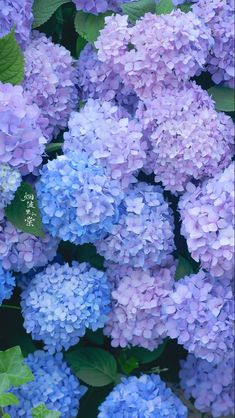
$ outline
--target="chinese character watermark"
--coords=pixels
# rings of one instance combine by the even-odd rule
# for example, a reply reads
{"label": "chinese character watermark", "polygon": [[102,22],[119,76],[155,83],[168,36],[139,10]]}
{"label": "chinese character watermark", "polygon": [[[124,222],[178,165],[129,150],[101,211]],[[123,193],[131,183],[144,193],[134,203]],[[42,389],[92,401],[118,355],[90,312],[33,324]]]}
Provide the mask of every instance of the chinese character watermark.
{"label": "chinese character watermark", "polygon": [[35,204],[34,199],[34,194],[25,192],[22,198],[21,199],[22,202],[25,202],[26,206],[26,215],[24,220],[27,227],[33,227],[37,216]]}

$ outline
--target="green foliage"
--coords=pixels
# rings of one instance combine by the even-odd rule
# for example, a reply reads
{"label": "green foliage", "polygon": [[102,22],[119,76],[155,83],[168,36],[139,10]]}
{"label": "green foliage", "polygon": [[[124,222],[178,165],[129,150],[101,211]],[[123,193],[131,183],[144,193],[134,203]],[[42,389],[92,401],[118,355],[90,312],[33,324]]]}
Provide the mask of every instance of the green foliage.
{"label": "green foliage", "polygon": [[62,5],[66,3],[70,2],[70,0],[34,0],[33,9],[34,20],[33,24],[33,28],[36,28],[40,26],[49,20],[56,10]]}
{"label": "green foliage", "polygon": [[37,236],[43,236],[41,220],[38,208],[37,199],[34,190],[31,185],[23,181],[20,186],[16,191],[15,196],[13,200],[5,209],[5,214],[8,220],[19,229],[30,234]]}
{"label": "green foliage", "polygon": [[194,273],[194,269],[190,262],[188,260],[181,256],[179,256],[179,259],[175,275],[175,280],[177,281],[182,278],[186,276],[190,275]]}
{"label": "green foliage", "polygon": [[76,42],[76,58],[78,59],[80,55],[81,52],[84,48],[87,43],[86,39],[82,38],[84,37],[78,36]]}
{"label": "green foliage", "polygon": [[228,88],[224,87],[218,87],[214,86],[216,87],[211,87],[208,91],[208,92],[212,97],[215,102],[215,106],[216,110],[220,111],[231,112],[235,111],[235,90],[233,89]]}
{"label": "green foliage", "polygon": [[121,5],[122,12],[126,15],[128,15],[130,21],[134,22],[137,20],[146,13],[149,12],[153,13],[155,12],[156,4],[155,0],[140,0],[132,3],[125,3]]}
{"label": "green foliage", "polygon": [[186,2],[178,6],[179,9],[185,13],[189,13],[187,12],[191,11],[192,3]]}
{"label": "green foliage", "polygon": [[171,0],[161,0],[157,3],[155,11],[157,15],[166,14],[168,14],[174,10],[174,6]]}
{"label": "green foliage", "polygon": [[46,148],[46,153],[48,153],[48,154],[53,152],[60,151],[62,146],[62,143],[57,142],[55,143],[51,142],[53,143],[49,143]]}
{"label": "green foliage", "polygon": [[12,386],[16,387],[26,383],[33,380],[33,376],[30,370],[27,366],[22,363],[24,359],[21,350],[19,346],[15,346],[5,351],[0,351],[0,394],[2,394]]}
{"label": "green foliage", "polygon": [[165,340],[158,348],[152,351],[139,347],[134,347],[128,350],[125,352],[129,355],[127,356],[132,356],[141,364],[145,364],[150,363],[156,360],[161,356],[165,349],[167,344],[168,340]]}
{"label": "green foliage", "polygon": [[89,42],[94,43],[97,39],[99,35],[100,29],[101,31],[104,27],[105,23],[105,17],[112,14],[108,12],[103,14],[96,15],[88,13],[86,13],[82,11],[78,11],[76,14],[74,23],[75,27],[77,33],[84,38]]}
{"label": "green foliage", "polygon": [[77,377],[87,384],[94,387],[101,387],[115,382],[117,377],[117,364],[115,358],[108,352],[104,350],[99,348],[94,348],[89,347],[85,348],[79,348],[76,350],[66,353],[66,359],[70,365]]}
{"label": "green foliage", "polygon": [[43,404],[41,404],[36,407],[32,409],[32,418],[59,418],[61,417],[61,413],[56,411],[48,410],[46,406]]}
{"label": "green foliage", "polygon": [[18,398],[14,395],[11,393],[3,393],[5,394],[0,394],[0,407],[4,407],[12,405],[17,405],[19,402]]}
{"label": "green foliage", "polygon": [[104,337],[102,329],[98,329],[98,330],[94,332],[89,329],[87,329],[86,334],[85,336],[88,341],[93,344],[98,345],[103,345],[104,343]]}
{"label": "green foliage", "polygon": [[139,367],[139,363],[136,358],[132,356],[128,358],[128,355],[126,351],[124,350],[122,350],[118,358],[118,362],[120,365],[123,372],[124,373],[128,375],[132,373],[133,371]]}
{"label": "green foliage", "polygon": [[19,84],[23,81],[24,75],[24,62],[23,55],[19,46],[15,38],[14,29],[8,34],[0,39],[0,81],[4,83],[10,83],[14,85]]}

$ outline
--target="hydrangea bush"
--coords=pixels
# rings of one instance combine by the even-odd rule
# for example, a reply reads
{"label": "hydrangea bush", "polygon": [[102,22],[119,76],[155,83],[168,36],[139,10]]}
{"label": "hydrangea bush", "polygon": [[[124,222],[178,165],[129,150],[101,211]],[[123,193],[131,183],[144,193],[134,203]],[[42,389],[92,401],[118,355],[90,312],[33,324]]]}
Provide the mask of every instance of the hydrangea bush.
{"label": "hydrangea bush", "polygon": [[58,0],[0,0],[0,417],[10,418],[232,418],[234,413],[234,183],[235,178],[234,153],[234,6],[231,0]]}

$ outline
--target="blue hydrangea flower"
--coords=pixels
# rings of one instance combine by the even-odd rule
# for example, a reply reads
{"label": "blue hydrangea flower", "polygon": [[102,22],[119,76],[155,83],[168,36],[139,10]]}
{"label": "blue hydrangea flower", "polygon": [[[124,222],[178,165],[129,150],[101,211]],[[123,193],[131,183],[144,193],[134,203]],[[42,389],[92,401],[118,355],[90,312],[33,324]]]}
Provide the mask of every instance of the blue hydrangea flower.
{"label": "blue hydrangea flower", "polygon": [[0,163],[0,207],[1,209],[5,207],[11,202],[18,187],[20,186],[21,182],[21,176],[18,170],[15,169],[4,163]]}
{"label": "blue hydrangea flower", "polygon": [[56,236],[66,241],[68,240],[76,244],[82,244],[86,242],[93,242],[100,238],[104,237],[111,228],[113,223],[118,220],[118,205],[122,197],[122,192],[120,183],[116,180],[108,178],[103,168],[96,165],[92,159],[88,159],[86,155],[73,152],[48,162],[48,164],[43,167],[40,179],[36,186],[40,209],[43,223],[52,236]]}
{"label": "blue hydrangea flower", "polygon": [[25,46],[25,45],[28,40],[30,35],[31,25],[33,21],[33,17],[32,8],[33,0],[0,0],[0,38],[6,35],[15,27],[15,33],[17,41],[19,42],[21,46]]}
{"label": "blue hydrangea flower", "polygon": [[14,276],[12,276],[10,272],[6,271],[3,269],[1,261],[0,262],[0,305],[1,305],[3,300],[6,299],[10,299],[11,295],[12,295],[13,289],[15,285],[15,280]]}
{"label": "blue hydrangea flower", "polygon": [[143,375],[139,378],[132,376],[122,379],[121,383],[117,385],[100,406],[98,418],[158,418],[188,418],[187,409],[181,402],[157,375]]}
{"label": "blue hydrangea flower", "polygon": [[108,10],[118,11],[120,3],[129,2],[135,1],[133,0],[71,0],[75,3],[77,11],[78,10],[82,10],[93,14],[97,14],[105,12]]}
{"label": "blue hydrangea flower", "polygon": [[61,412],[61,417],[66,418],[72,418],[77,416],[79,408],[79,401],[86,391],[86,387],[80,385],[79,380],[72,374],[71,370],[63,360],[62,354],[58,353],[54,356],[41,350],[39,350],[31,354],[29,354],[25,361],[25,363],[31,370],[34,376],[34,380],[11,390],[11,392],[17,396],[19,400],[19,404],[16,406],[7,407],[7,412],[10,414],[11,418],[17,418],[21,417],[26,418],[32,418],[31,409],[42,403],[44,403],[48,409]]}
{"label": "blue hydrangea flower", "polygon": [[26,289],[22,293],[22,301],[21,303],[24,320],[24,325],[28,333],[32,333],[32,337],[36,340],[43,340],[47,349],[51,352],[58,351],[63,348],[67,349],[71,346],[76,344],[88,328],[94,331],[104,326],[110,309],[109,305],[111,300],[111,289],[106,276],[103,272],[91,267],[86,263],[77,264],[75,261],[70,268],[69,264],[60,265],[56,263],[48,266],[41,272],[35,275]]}

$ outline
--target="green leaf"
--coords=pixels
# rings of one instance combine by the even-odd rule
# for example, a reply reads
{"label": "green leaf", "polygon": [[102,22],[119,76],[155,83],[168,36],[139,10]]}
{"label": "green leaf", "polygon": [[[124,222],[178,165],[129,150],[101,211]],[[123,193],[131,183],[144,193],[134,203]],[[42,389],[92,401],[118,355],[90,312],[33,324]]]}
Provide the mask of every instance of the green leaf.
{"label": "green leaf", "polygon": [[5,209],[5,214],[8,220],[19,229],[30,234],[42,237],[44,234],[42,228],[41,220],[39,212],[38,207],[36,196],[33,187],[27,183],[22,182],[20,186],[16,191],[15,196],[13,200]]}
{"label": "green leaf", "polygon": [[128,355],[133,355],[139,362],[143,364],[150,363],[158,359],[164,351],[168,342],[167,338],[158,348],[152,351],[148,350],[144,348],[138,347],[134,347],[128,350]]}
{"label": "green leaf", "polygon": [[139,367],[139,363],[136,358],[132,356],[129,359],[127,356],[126,352],[123,350],[120,354],[118,358],[118,361],[120,365],[122,370],[125,374],[129,374]]}
{"label": "green leaf", "polygon": [[23,55],[19,46],[15,38],[14,31],[13,29],[9,34],[1,38],[0,39],[0,81],[4,83],[10,83],[14,85],[19,84],[23,81],[24,75],[24,62]]}
{"label": "green leaf", "polygon": [[192,3],[186,2],[184,3],[179,5],[178,8],[185,13],[189,13],[187,12],[191,11]]}
{"label": "green leaf", "polygon": [[55,143],[51,142],[53,143],[48,144],[46,148],[46,153],[50,153],[54,152],[62,150],[61,149],[63,144],[58,142],[59,143]]}
{"label": "green leaf", "polygon": [[94,387],[99,387],[107,385],[114,382],[117,376],[117,366],[115,358],[111,354],[104,350],[99,348],[92,348],[82,348],[66,353],[66,358],[68,362],[71,366],[78,378],[87,384]]}
{"label": "green leaf", "polygon": [[211,95],[213,100],[215,101],[215,106],[216,110],[220,111],[231,112],[235,111],[235,90],[230,88],[222,87],[218,87],[214,86],[216,87],[211,87],[208,91],[209,95]]}
{"label": "green leaf", "polygon": [[62,5],[71,1],[72,0],[34,0],[33,9],[34,22],[33,23],[33,28],[36,28],[40,26],[49,20],[55,11]]}
{"label": "green leaf", "polygon": [[190,275],[194,273],[194,269],[190,262],[188,260],[181,256],[179,256],[179,260],[177,266],[175,275],[175,279],[176,281],[186,276]]}
{"label": "green leaf", "polygon": [[16,346],[9,349],[5,351],[0,351],[0,393],[2,393],[6,390],[13,386],[15,387],[26,383],[34,379],[33,375],[30,370],[27,366],[22,363],[24,359],[22,355],[20,347]]}
{"label": "green leaf", "polygon": [[76,42],[76,58],[79,58],[81,52],[84,48],[87,43],[86,39],[82,38],[84,37],[78,36]]}
{"label": "green leaf", "polygon": [[74,25],[75,23],[75,29],[78,34],[84,38],[89,42],[94,43],[97,39],[99,35],[100,29],[101,31],[104,27],[105,23],[105,17],[111,14],[110,12],[105,13],[96,15],[83,12],[84,11],[79,11],[76,13]]}
{"label": "green leaf", "polygon": [[154,13],[155,11],[156,5],[156,1],[154,0],[141,0],[133,2],[121,4],[121,8],[123,13],[129,17],[129,20],[133,22],[137,20],[141,17],[146,13],[149,12]]}
{"label": "green leaf", "polygon": [[33,408],[32,411],[32,418],[59,418],[61,417],[61,413],[57,411],[48,410],[46,406],[43,404],[39,404],[38,406]]}
{"label": "green leaf", "polygon": [[0,405],[1,407],[5,407],[11,405],[17,405],[19,402],[18,398],[13,394],[11,393],[3,393],[5,394],[0,394]]}
{"label": "green leaf", "polygon": [[9,414],[8,413],[4,413],[2,417],[3,418],[11,418]]}
{"label": "green leaf", "polygon": [[157,4],[156,6],[155,13],[158,15],[164,14],[168,14],[172,12],[174,10],[174,6],[171,0],[160,0]]}
{"label": "green leaf", "polygon": [[93,344],[99,345],[103,345],[104,343],[104,337],[102,329],[98,329],[98,330],[94,332],[89,329],[87,329],[85,337]]}

